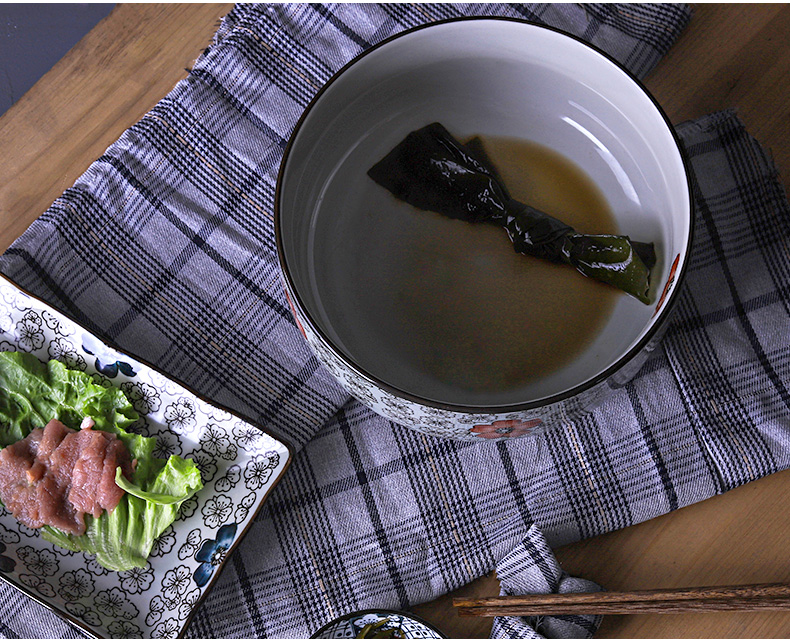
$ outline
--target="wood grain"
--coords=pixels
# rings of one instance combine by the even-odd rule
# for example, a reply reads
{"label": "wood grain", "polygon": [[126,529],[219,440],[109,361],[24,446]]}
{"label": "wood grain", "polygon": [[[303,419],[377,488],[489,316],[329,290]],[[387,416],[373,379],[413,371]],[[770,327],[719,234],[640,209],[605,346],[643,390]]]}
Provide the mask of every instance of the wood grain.
{"label": "wood grain", "polygon": [[[0,119],[0,251],[4,249],[112,143],[186,75],[185,70],[208,44],[220,17],[228,12],[232,4],[120,5],[79,43]],[[790,581],[790,509],[790,470],[754,482],[726,494],[634,526],[558,549],[557,557],[569,573],[591,579],[611,590],[670,588],[707,584],[734,584]],[[675,123],[721,109],[736,108],[752,134],[772,153],[786,189],[790,186],[790,9],[786,4],[698,4],[690,26],[645,83]],[[781,612],[606,616],[597,637],[790,638],[790,613]],[[500,591],[495,576],[491,573],[440,599],[414,607],[415,612],[454,638],[488,638],[491,619],[458,617],[451,598],[495,596]]]}
{"label": "wood grain", "polygon": [[70,186],[105,149],[171,90],[176,83],[187,75],[186,70],[209,43],[221,17],[229,11],[233,4],[151,4],[127,5],[119,4],[16,103],[0,119],[0,251],[4,250],[66,189]]}
{"label": "wood grain", "polygon": [[[560,548],[556,554],[564,569],[573,575],[582,575],[612,590],[669,588],[709,584],[742,584],[762,582],[790,582],[790,513],[776,505],[788,504],[790,497],[790,470],[748,484],[727,493],[632,527]],[[790,613],[786,612],[685,614],[669,618],[658,615],[604,617],[598,638],[652,637],[657,638],[687,637],[710,638],[790,638]]]}
{"label": "wood grain", "polygon": [[697,4],[690,26],[645,83],[675,124],[721,109],[735,108],[746,124],[747,130],[772,152],[786,190],[790,185],[790,51],[790,6],[785,3],[772,4]]}
{"label": "wood grain", "polygon": [[727,586],[716,586],[673,589],[657,589],[622,592],[605,591],[588,593],[538,594],[515,596],[502,596],[476,599],[454,598],[453,603],[460,616],[480,616],[484,617],[511,616],[577,615],[625,615],[649,613],[672,614],[692,612],[790,610],[790,585],[785,583]]}

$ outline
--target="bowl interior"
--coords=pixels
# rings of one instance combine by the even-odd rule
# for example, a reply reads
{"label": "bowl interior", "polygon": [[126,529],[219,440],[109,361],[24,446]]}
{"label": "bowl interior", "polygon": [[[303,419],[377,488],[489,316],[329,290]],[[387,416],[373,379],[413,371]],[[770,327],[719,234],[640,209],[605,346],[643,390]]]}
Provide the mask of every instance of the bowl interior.
{"label": "bowl interior", "polygon": [[611,367],[634,349],[664,314],[654,314],[657,304],[645,305],[626,295],[619,296],[610,318],[583,353],[566,366],[521,388],[471,393],[444,383],[399,358],[381,339],[380,329],[365,316],[365,292],[346,276],[352,271],[361,234],[378,234],[397,243],[399,228],[385,224],[365,225],[372,211],[391,206],[391,195],[368,178],[366,171],[411,131],[434,121],[442,122],[458,139],[478,134],[531,140],[556,151],[580,167],[597,185],[610,206],[620,232],[636,239],[654,242],[659,260],[650,279],[659,294],[677,255],[682,268],[690,232],[690,203],[686,172],[674,138],[662,114],[644,90],[618,66],[585,44],[552,30],[522,22],[483,19],[436,24],[398,37],[366,53],[331,82],[306,114],[293,139],[281,177],[277,216],[284,263],[300,304],[319,331],[351,362],[375,379],[431,402],[474,407],[496,407],[538,401],[577,387]]}

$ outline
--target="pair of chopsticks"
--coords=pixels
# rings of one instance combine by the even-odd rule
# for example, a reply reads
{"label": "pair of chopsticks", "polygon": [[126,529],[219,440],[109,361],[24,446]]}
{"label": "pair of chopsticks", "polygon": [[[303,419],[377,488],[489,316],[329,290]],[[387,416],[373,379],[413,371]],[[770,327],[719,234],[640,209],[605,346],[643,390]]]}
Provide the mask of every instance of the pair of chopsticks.
{"label": "pair of chopsticks", "polygon": [[646,590],[625,592],[603,592],[504,596],[476,599],[455,598],[453,602],[459,616],[533,616],[559,614],[609,614],[674,613],[719,611],[760,611],[790,609],[790,584],[783,583],[749,585]]}

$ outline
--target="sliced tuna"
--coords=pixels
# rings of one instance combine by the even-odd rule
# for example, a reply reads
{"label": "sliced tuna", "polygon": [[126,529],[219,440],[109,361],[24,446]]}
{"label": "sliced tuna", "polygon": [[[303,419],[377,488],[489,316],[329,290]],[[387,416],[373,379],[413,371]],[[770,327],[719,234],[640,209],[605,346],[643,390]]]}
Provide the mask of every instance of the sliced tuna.
{"label": "sliced tuna", "polygon": [[115,482],[116,469],[119,465],[127,478],[131,478],[132,464],[128,451],[116,435],[93,429],[84,422],[80,431],[72,430],[57,420],[52,420],[43,428],[33,430],[27,437],[0,451],[0,499],[7,509],[21,522],[32,528],[50,525],[68,533],[82,535],[86,528],[84,517],[86,513],[98,518],[105,510],[111,511],[116,507],[124,492]]}

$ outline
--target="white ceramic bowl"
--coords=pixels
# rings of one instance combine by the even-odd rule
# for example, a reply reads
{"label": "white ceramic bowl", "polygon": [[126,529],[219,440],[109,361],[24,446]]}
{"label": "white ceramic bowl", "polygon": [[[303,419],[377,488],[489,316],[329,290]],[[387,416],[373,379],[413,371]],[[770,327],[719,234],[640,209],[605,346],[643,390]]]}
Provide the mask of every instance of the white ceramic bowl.
{"label": "white ceramic bowl", "polygon": [[[481,18],[444,21],[402,33],[367,50],[333,77],[311,103],[296,126],[283,159],[276,193],[275,226],[286,291],[300,327],[316,353],[351,393],[385,417],[430,434],[464,439],[510,437],[534,433],[594,407],[612,388],[630,380],[661,336],[684,274],[692,236],[692,208],[687,171],[677,139],[664,113],[642,85],[614,60],[580,40],[553,29],[521,21]],[[622,294],[609,321],[579,357],[555,372],[506,394],[475,395],[446,389],[388,352],[377,338],[376,328],[353,320],[360,298],[353,283],[336,276],[354,256],[346,247],[366,209],[382,206],[390,195],[366,176],[366,171],[412,131],[434,121],[442,122],[458,139],[477,134],[526,139],[553,149],[576,164],[596,183],[607,200],[622,234],[654,243],[659,260],[651,275],[655,302],[649,306]]]}

